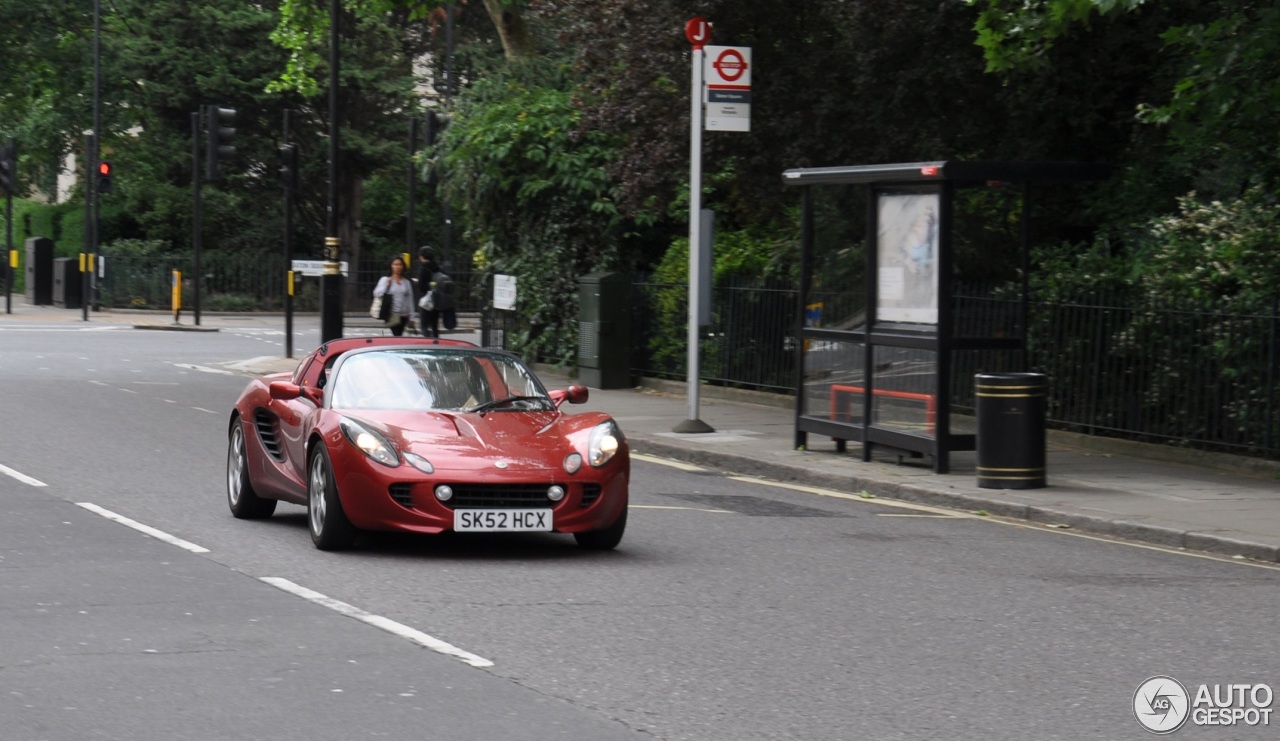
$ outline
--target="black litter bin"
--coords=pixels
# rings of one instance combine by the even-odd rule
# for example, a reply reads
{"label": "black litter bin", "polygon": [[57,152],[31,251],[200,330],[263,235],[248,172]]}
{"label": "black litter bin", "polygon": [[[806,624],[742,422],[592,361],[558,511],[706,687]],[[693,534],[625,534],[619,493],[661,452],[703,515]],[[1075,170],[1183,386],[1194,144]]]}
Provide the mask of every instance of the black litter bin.
{"label": "black litter bin", "polygon": [[975,385],[977,429],[976,440],[977,483],[980,488],[1007,489],[1040,489],[1046,485],[1045,470],[1046,449],[1045,424],[1047,376],[1036,373],[993,373],[975,375]]}

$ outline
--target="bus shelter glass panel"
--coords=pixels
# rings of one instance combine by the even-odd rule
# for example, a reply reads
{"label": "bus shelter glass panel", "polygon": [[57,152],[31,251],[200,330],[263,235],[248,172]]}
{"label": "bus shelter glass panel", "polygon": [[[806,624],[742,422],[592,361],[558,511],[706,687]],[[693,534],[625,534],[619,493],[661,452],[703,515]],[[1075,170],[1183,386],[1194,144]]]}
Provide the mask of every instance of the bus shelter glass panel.
{"label": "bus shelter glass panel", "polygon": [[850,390],[862,387],[863,382],[862,357],[864,350],[864,343],[811,339],[805,340],[803,394],[803,415],[827,420],[860,424],[864,415],[862,396]]}
{"label": "bus shelter glass panel", "polygon": [[806,299],[805,327],[850,330],[863,327],[866,322],[866,244],[865,191],[853,186],[811,188],[813,219],[813,248],[811,254],[811,281]]}
{"label": "bus shelter glass panel", "polygon": [[871,426],[931,438],[936,437],[937,403],[936,385],[937,351],[902,347],[878,346],[874,348],[875,375],[872,396]]}

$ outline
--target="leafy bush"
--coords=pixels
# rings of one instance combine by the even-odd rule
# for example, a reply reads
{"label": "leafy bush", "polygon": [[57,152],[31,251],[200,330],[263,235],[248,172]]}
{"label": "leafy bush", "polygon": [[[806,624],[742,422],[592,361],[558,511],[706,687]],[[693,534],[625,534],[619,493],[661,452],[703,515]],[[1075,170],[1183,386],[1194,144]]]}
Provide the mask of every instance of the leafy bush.
{"label": "leafy bush", "polygon": [[444,134],[443,189],[463,213],[470,241],[479,246],[474,261],[488,274],[512,274],[518,277],[517,307],[520,327],[510,338],[512,349],[553,362],[569,362],[577,356],[577,276],[599,270],[617,269],[622,262],[619,247],[623,225],[605,175],[605,166],[614,154],[613,142],[599,133],[579,131],[580,112],[575,106],[575,90],[564,69],[549,61],[512,64],[506,71],[477,81],[462,97],[460,110]]}
{"label": "leafy bush", "polygon": [[202,298],[202,310],[226,312],[244,312],[257,311],[263,308],[258,297],[244,294],[224,293],[216,293]]}
{"label": "leafy bush", "polygon": [[[717,290],[712,306],[712,336],[702,341],[702,376],[721,378],[790,376],[790,367],[759,370],[760,358],[777,356],[792,325],[788,319],[795,311],[790,295],[759,289],[798,288],[792,267],[799,246],[795,226],[770,229],[757,227],[719,232],[715,237],[712,286]],[[688,297],[688,238],[675,240],[651,277],[654,286],[654,316],[646,334],[649,357],[646,367],[684,373],[687,357]],[[790,224],[798,224],[799,218],[793,213]],[[746,318],[767,318],[767,321],[751,321]]]}

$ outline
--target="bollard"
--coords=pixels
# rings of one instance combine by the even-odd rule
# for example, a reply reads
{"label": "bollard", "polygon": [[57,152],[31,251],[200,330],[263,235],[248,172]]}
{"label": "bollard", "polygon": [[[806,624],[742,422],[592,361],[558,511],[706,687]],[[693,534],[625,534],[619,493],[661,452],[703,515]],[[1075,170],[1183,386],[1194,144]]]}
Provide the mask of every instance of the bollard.
{"label": "bollard", "polygon": [[171,302],[173,310],[173,324],[180,324],[181,295],[182,285],[181,271],[175,269],[172,272]]}

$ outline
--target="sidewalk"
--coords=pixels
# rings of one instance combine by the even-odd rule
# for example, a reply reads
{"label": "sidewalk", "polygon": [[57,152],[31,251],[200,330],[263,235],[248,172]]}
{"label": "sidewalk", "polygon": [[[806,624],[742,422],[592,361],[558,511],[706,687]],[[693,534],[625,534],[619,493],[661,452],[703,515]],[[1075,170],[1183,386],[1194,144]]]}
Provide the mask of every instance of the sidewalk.
{"label": "sidewalk", "polygon": [[[863,463],[860,445],[851,442],[846,453],[835,452],[835,442],[810,433],[806,451],[794,451],[794,411],[787,408],[709,397],[714,391],[706,388],[700,398],[699,418],[716,429],[714,433],[678,434],[670,430],[689,415],[683,384],[661,383],[657,389],[591,390],[590,406],[613,414],[636,452],[670,458],[743,475],[1012,518],[1102,535],[1276,563],[1280,558],[1280,481],[1267,464],[1233,456],[1195,455],[1188,451],[1050,432],[1047,454],[1047,487],[1030,490],[979,489],[973,452],[952,453],[950,474],[934,474],[929,460],[900,462],[889,454]],[[1201,460],[1200,466],[1155,460],[1162,453]],[[553,372],[541,372],[548,387],[568,385],[570,379]],[[1088,449],[1104,445],[1128,450],[1125,454]]]}
{"label": "sidewalk", "polygon": [[[973,452],[952,453],[949,474],[935,475],[927,459],[900,463],[895,455],[862,462],[860,446],[851,442],[847,453],[836,453],[834,441],[810,433],[807,451],[793,450],[794,412],[789,399],[759,404],[767,397],[704,387],[698,417],[716,430],[705,434],[677,434],[671,430],[689,415],[683,384],[646,381],[643,388],[591,391],[586,408],[603,410],[615,416],[635,452],[678,460],[741,475],[1024,520],[1053,527],[1275,563],[1280,562],[1280,463],[1049,431],[1046,488],[1028,490],[999,490],[978,488]],[[260,356],[230,366],[250,374],[293,370],[298,360]],[[203,326],[279,325],[280,317],[231,316],[201,317]],[[26,319],[80,318],[81,312],[20,305]],[[115,311],[108,321],[137,326],[170,322],[171,317],[130,317]],[[539,373],[548,388],[565,387],[572,381],[557,369],[539,368]],[[478,341],[478,333],[461,329],[447,336]],[[367,331],[353,319],[348,335]]]}

